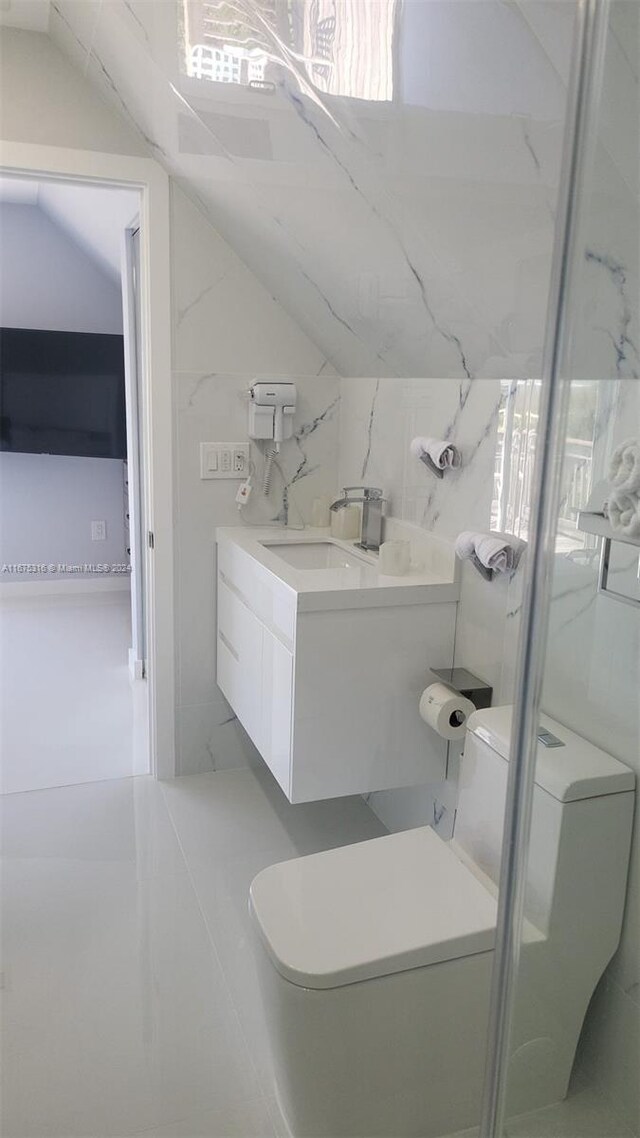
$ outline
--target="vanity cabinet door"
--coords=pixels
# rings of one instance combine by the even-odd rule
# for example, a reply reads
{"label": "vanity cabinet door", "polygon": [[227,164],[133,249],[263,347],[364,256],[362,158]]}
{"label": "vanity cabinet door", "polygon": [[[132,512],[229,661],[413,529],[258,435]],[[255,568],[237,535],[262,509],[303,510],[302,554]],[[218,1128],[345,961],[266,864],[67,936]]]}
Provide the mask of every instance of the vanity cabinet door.
{"label": "vanity cabinet door", "polygon": [[263,751],[262,713],[263,699],[263,669],[262,665],[263,645],[263,625],[219,576],[218,581],[218,617],[217,682],[247,732],[259,750]]}
{"label": "vanity cabinet door", "polygon": [[293,656],[281,642],[267,629],[263,627],[263,716],[262,735],[264,742],[263,757],[286,795],[290,797],[293,681]]}

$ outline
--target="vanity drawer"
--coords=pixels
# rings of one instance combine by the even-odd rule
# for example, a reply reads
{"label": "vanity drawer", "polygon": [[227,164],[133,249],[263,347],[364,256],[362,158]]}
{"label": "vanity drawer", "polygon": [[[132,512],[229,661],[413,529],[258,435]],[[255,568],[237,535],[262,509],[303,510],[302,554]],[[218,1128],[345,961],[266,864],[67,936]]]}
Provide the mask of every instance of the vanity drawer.
{"label": "vanity drawer", "polygon": [[263,626],[249,609],[228,587],[218,576],[218,625],[217,682],[244,727],[257,747],[261,749],[263,744],[262,723],[262,670]]}

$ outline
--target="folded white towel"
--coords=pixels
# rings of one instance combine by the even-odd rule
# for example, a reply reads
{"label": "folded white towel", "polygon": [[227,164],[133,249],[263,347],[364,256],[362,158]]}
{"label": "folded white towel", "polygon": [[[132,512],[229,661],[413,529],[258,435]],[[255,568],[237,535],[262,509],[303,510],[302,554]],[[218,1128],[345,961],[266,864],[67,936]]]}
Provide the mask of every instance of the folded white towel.
{"label": "folded white towel", "polygon": [[640,495],[640,441],[636,438],[630,438],[618,446],[611,456],[608,477],[614,488],[625,493]]}
{"label": "folded white towel", "polygon": [[455,549],[457,556],[463,560],[476,558],[486,568],[499,573],[510,572],[516,569],[527,543],[513,535],[494,532],[488,533],[465,531],[456,540]]}
{"label": "folded white towel", "polygon": [[619,488],[615,488],[610,491],[606,508],[606,513],[612,528],[626,537],[635,538],[640,538],[640,496],[636,493],[629,493]]}
{"label": "folded white towel", "polygon": [[416,458],[423,459],[427,454],[436,466],[442,470],[460,465],[459,453],[454,445],[444,440],[428,437],[418,437],[413,439],[410,445],[410,451]]}

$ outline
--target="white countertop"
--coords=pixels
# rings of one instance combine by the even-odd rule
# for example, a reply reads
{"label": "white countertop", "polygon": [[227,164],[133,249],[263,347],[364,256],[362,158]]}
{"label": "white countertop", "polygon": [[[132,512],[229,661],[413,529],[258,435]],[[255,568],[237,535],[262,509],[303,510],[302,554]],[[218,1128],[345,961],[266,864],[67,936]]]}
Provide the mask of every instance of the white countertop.
{"label": "white countertop", "polygon": [[[434,603],[456,601],[459,597],[459,572],[452,545],[413,525],[388,517],[385,527],[385,539],[400,538],[410,541],[412,560],[410,571],[404,576],[384,576],[377,569],[378,556],[358,549],[354,541],[345,541],[332,537],[329,529],[306,528],[299,530],[278,526],[254,527],[220,527],[215,531],[218,545],[229,541],[249,555],[265,570],[275,577],[294,593],[299,612],[326,609]],[[329,543],[348,555],[351,563],[348,567],[301,569],[285,561],[277,552],[277,545],[317,544],[318,542]]]}

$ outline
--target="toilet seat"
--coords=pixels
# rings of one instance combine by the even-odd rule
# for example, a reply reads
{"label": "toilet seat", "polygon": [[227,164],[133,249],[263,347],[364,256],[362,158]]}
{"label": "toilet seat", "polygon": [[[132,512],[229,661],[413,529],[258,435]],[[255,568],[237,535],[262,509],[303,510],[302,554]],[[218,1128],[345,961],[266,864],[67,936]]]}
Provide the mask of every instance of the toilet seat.
{"label": "toilet seat", "polygon": [[257,875],[251,886],[250,904],[263,944],[280,975],[295,985],[315,989],[328,989],[492,950],[494,942],[497,900],[450,846],[427,826],[270,866]]}

